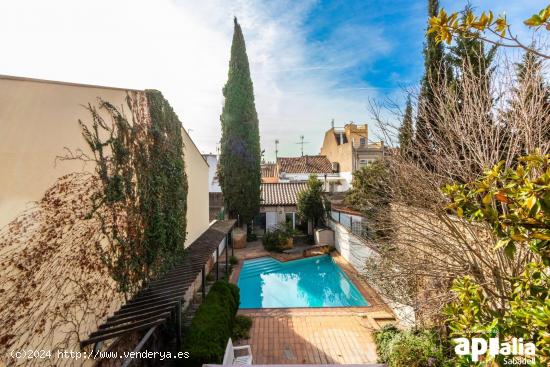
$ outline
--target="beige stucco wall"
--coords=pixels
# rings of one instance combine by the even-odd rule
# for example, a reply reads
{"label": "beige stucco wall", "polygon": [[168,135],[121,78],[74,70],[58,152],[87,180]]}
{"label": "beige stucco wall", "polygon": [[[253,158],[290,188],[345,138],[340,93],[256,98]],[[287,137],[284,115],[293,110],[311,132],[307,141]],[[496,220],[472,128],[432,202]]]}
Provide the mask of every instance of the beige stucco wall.
{"label": "beige stucco wall", "polygon": [[[79,148],[87,152],[88,148],[82,137],[78,119],[90,121],[90,114],[81,106],[89,103],[96,104],[98,96],[116,106],[123,106],[127,109],[125,98],[128,90],[121,89],[0,76],[0,229],[27,208],[31,207],[34,201],[39,200],[47,189],[54,184],[57,178],[72,172],[93,171],[95,166],[78,161],[56,161],[56,157],[66,155],[65,147],[74,151]],[[186,246],[199,236],[208,226],[208,165],[186,132],[182,128],[186,169],[189,184]]]}
{"label": "beige stucco wall", "polygon": [[206,161],[185,130],[186,129],[182,129],[182,135],[184,147],[185,165],[189,186],[187,198],[187,236],[185,246],[189,245],[207,229],[209,224],[209,167]]}
{"label": "beige stucco wall", "polygon": [[330,162],[338,162],[340,172],[352,172],[352,154],[351,143],[344,144],[338,145],[336,139],[334,135],[334,129],[329,129],[325,134],[324,140],[320,152],[321,155],[326,155]]}
{"label": "beige stucco wall", "polygon": [[116,105],[125,104],[126,90],[79,86],[57,83],[50,83],[30,80],[8,79],[0,76],[0,228],[26,208],[32,206],[32,202],[41,198],[47,188],[54,184],[57,178],[71,172],[93,171],[93,165],[75,161],[56,161],[56,156],[65,156],[64,146],[73,150],[80,148],[84,150],[87,146],[81,135],[78,119],[89,121],[89,114],[81,104],[95,103],[98,96]]}

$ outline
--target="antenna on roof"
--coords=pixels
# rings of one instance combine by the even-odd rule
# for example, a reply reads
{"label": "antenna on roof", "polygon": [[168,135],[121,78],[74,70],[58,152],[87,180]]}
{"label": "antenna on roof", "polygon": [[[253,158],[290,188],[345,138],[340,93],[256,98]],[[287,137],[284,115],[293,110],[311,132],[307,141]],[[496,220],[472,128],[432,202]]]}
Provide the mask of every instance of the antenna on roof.
{"label": "antenna on roof", "polygon": [[304,135],[301,135],[300,138],[301,141],[296,143],[296,144],[300,144],[301,146],[301,156],[305,155],[304,154],[304,152],[303,148],[304,144],[308,144],[310,142],[304,142]]}
{"label": "antenna on roof", "polygon": [[276,159],[274,160],[277,160],[278,154],[278,147],[279,141],[277,138],[275,141],[275,157]]}

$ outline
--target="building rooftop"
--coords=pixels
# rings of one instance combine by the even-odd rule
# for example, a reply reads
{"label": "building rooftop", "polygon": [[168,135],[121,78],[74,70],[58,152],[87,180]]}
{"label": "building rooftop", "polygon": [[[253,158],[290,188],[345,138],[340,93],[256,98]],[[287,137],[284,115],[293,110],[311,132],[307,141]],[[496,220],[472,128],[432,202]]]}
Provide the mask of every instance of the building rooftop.
{"label": "building rooftop", "polygon": [[261,206],[297,205],[297,194],[307,188],[307,182],[301,182],[299,183],[261,183]]}
{"label": "building rooftop", "polygon": [[306,155],[301,157],[277,158],[277,163],[279,167],[279,172],[292,173],[332,173],[333,171],[331,163],[326,156],[322,155],[310,156]]}
{"label": "building rooftop", "polygon": [[267,163],[265,163],[261,164],[261,177],[263,178],[267,178],[276,177],[276,164],[271,162]]}

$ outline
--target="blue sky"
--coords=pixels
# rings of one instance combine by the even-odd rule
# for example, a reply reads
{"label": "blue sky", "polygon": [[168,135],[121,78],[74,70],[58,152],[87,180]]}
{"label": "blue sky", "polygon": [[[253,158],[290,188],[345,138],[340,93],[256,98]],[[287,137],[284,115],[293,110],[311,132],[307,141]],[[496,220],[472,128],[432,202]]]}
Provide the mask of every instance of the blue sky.
{"label": "blue sky", "polygon": [[338,88],[367,87],[378,88],[384,91],[390,91],[412,83],[416,83],[422,72],[422,58],[410,55],[418,55],[422,48],[425,6],[422,2],[402,1],[391,2],[379,0],[375,1],[319,1],[304,20],[303,26],[307,32],[307,41],[313,49],[312,59],[318,59],[320,63],[335,66],[342,66],[342,69],[335,68],[333,73],[338,74]]}
{"label": "blue sky", "polygon": [[[368,99],[381,100],[388,97],[403,103],[404,89],[417,86],[423,72],[422,48],[427,16],[427,1],[339,0],[324,1],[306,0],[117,0],[20,0],[0,2],[0,43],[2,47],[0,74],[4,74],[130,88],[152,88],[161,90],[168,99],[199,148],[204,152],[215,152],[220,138],[220,116],[223,100],[221,91],[227,79],[227,71],[234,16],[238,16],[246,40],[260,123],[260,132],[267,159],[274,159],[274,139],[280,140],[280,155],[299,155],[299,135],[305,135],[307,154],[317,154],[332,119],[340,126],[350,121],[369,124],[372,140],[376,140],[376,129],[367,108]],[[493,9],[497,13],[505,11],[511,24],[523,39],[529,39],[530,33],[520,24],[522,20],[547,5],[545,1],[475,0],[471,4],[479,10]],[[442,5],[450,10],[461,10],[466,2],[445,0]]]}

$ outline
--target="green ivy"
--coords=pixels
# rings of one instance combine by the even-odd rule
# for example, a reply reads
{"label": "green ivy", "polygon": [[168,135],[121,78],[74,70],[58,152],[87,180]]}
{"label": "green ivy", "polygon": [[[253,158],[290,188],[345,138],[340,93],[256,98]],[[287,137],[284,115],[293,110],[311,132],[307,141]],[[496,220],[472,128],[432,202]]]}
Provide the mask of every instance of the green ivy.
{"label": "green ivy", "polygon": [[111,103],[99,99],[99,110],[105,111],[110,118],[110,122],[105,121],[97,108],[89,104],[87,108],[92,117],[92,122],[87,124],[79,120],[83,136],[93,154],[97,172],[102,184],[102,190],[93,198],[94,210],[88,217],[94,216],[100,220],[102,232],[109,241],[109,248],[97,245],[101,258],[113,278],[118,282],[120,291],[133,292],[143,283],[167,270],[183,257],[186,232],[187,191],[188,187],[184,162],[181,123],[173,110],[159,91],[147,90],[144,96],[138,93],[128,95],[127,101],[131,115],[131,121]]}

